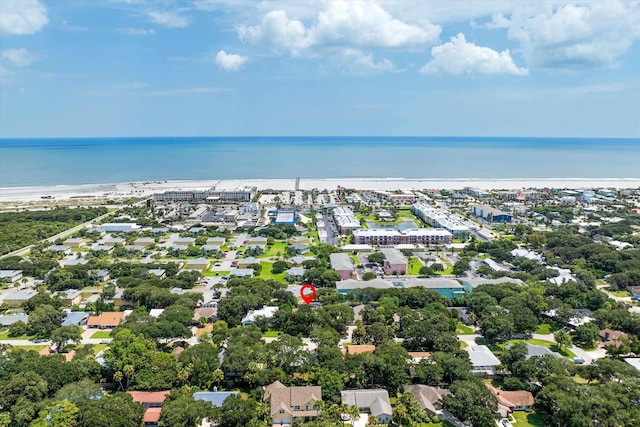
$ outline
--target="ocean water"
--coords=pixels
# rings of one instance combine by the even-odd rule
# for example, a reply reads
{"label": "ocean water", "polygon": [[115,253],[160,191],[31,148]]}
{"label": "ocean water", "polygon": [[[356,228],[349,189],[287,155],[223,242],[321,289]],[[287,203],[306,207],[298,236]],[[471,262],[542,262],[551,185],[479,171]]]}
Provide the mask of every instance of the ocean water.
{"label": "ocean water", "polygon": [[493,179],[524,178],[640,178],[640,139],[436,137],[186,137],[182,138],[77,138],[55,139],[0,139],[0,187],[108,183],[149,180],[275,178],[420,178],[443,179],[466,178]]}

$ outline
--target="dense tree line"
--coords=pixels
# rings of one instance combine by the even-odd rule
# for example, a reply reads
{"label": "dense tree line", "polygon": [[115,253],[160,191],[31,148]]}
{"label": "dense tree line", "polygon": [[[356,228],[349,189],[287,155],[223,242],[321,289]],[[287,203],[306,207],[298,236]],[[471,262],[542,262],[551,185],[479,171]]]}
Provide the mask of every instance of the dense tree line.
{"label": "dense tree line", "polygon": [[48,238],[77,225],[107,213],[107,209],[103,207],[93,208],[71,208],[57,207],[49,210],[0,213],[0,254],[5,254]]}

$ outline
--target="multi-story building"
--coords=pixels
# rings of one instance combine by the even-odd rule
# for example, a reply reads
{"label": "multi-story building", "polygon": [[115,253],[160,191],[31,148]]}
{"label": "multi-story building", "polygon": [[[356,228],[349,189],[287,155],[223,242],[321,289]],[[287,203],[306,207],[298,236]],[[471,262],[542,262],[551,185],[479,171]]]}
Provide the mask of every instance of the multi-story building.
{"label": "multi-story building", "polygon": [[346,207],[339,206],[333,209],[332,216],[338,230],[342,234],[350,234],[352,231],[361,227],[360,221],[356,218],[353,212],[350,208]]}
{"label": "multi-story building", "polygon": [[392,246],[402,244],[441,245],[451,244],[453,235],[445,229],[429,229],[421,228],[419,229],[409,229],[401,231],[390,229],[359,229],[353,231],[354,244],[366,244],[376,246]]}
{"label": "multi-story building", "polygon": [[449,232],[455,237],[460,238],[467,238],[470,233],[470,229],[458,221],[452,218],[450,214],[446,211],[441,209],[437,209],[424,203],[415,203],[412,207],[412,212],[428,224],[438,228],[443,228]]}
{"label": "multi-story building", "polygon": [[354,266],[348,254],[344,253],[331,253],[330,258],[331,268],[339,274],[342,279],[348,279],[352,277]]}
{"label": "multi-story building", "polygon": [[472,205],[471,210],[473,214],[486,220],[492,222],[511,222],[512,216],[507,213],[488,205]]}
{"label": "multi-story building", "polygon": [[214,188],[207,190],[173,190],[162,193],[157,193],[152,196],[155,202],[187,202],[200,200],[210,202],[249,202],[254,199],[257,193],[257,187],[253,186],[249,186],[232,190],[217,190]]}
{"label": "multi-story building", "polygon": [[384,269],[386,274],[406,274],[407,269],[408,265],[408,260],[399,250],[390,248],[385,248],[380,251],[384,256]]}

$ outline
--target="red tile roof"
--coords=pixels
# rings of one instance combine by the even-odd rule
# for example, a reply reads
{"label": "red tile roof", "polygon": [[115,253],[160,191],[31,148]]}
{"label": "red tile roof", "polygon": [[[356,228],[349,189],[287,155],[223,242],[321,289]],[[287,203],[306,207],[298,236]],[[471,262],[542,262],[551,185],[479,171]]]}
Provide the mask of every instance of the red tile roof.
{"label": "red tile roof", "polygon": [[127,391],[128,394],[130,394],[135,402],[143,404],[148,403],[153,404],[163,403],[166,398],[170,393],[170,390],[163,391],[152,392],[146,391]]}
{"label": "red tile roof", "polygon": [[160,420],[161,410],[163,408],[150,408],[146,410],[146,411],[143,418],[143,422],[148,423],[156,423]]}
{"label": "red tile roof", "polygon": [[124,318],[125,312],[103,312],[102,314],[89,316],[87,322],[87,326],[117,327],[121,323]]}

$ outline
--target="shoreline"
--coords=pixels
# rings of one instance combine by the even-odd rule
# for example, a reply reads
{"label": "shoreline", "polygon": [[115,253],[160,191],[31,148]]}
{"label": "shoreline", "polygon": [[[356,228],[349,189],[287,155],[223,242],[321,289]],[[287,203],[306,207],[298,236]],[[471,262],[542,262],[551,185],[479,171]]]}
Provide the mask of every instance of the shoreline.
{"label": "shoreline", "polygon": [[[337,178],[305,179],[301,178],[299,184],[300,190],[334,190],[339,186],[349,189],[366,190],[414,190],[433,189],[456,190],[465,187],[473,187],[485,190],[514,190],[532,188],[640,188],[640,178],[505,178],[501,179],[461,178],[440,179],[434,178],[417,179],[397,178]],[[255,186],[260,190],[295,190],[296,178],[284,179],[184,180],[152,181],[96,184],[39,186],[25,187],[0,187],[0,202],[83,199],[106,199],[137,197],[147,197],[155,193],[173,190],[194,190],[215,187],[219,189],[230,190],[246,186]]]}

